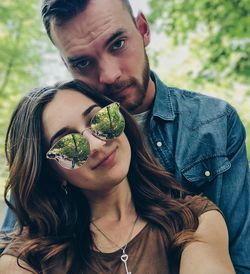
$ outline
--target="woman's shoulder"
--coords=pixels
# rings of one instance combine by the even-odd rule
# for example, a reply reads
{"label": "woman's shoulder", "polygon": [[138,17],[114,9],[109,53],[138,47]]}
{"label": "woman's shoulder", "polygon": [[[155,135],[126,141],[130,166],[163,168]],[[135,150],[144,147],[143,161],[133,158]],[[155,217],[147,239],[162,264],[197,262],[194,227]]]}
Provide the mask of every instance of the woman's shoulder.
{"label": "woman's shoulder", "polygon": [[[38,258],[32,256],[30,261],[27,259],[25,251],[23,251],[26,243],[29,239],[21,236],[14,237],[5,248],[3,252],[0,257],[0,274],[4,274],[8,273],[15,274],[32,274],[30,273],[37,274],[33,267],[37,264],[37,259],[39,264],[40,262]],[[41,263],[40,267],[41,267],[43,273],[66,273],[65,270],[67,266],[67,260],[64,255],[60,256],[54,256],[52,260],[46,264]]]}
{"label": "woman's shoulder", "polygon": [[23,238],[24,232],[23,234],[19,234],[15,231],[16,232],[12,232],[11,235],[8,236],[8,242],[7,239],[5,245],[4,250],[2,253],[2,255],[10,255],[14,257],[18,257],[25,241],[28,238],[24,237]]}
{"label": "woman's shoulder", "polygon": [[31,269],[22,256],[20,256],[21,252],[22,249],[24,244],[27,239],[27,230],[25,227],[22,232],[23,233],[19,233],[19,231],[15,231],[11,233],[8,237],[8,241],[6,242],[5,247],[1,255],[0,260],[0,274],[5,273],[9,273],[13,274],[16,273],[21,274],[32,273],[36,273],[35,271]]}
{"label": "woman's shoulder", "polygon": [[6,273],[17,274],[27,274],[36,273],[31,267],[22,260],[12,255],[7,254],[3,254],[0,258],[0,273],[2,274]]}
{"label": "woman's shoulder", "polygon": [[219,208],[211,201],[206,197],[204,196],[198,195],[190,196],[192,195],[187,195],[183,200],[184,205],[189,207],[198,217],[205,213],[209,211],[217,211],[221,213],[223,215]]}

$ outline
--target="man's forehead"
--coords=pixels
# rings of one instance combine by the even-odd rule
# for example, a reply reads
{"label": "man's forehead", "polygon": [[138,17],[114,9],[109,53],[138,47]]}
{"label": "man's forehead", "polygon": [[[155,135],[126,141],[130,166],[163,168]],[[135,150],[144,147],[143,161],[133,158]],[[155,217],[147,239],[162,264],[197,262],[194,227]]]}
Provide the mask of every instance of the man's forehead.
{"label": "man's forehead", "polygon": [[99,46],[102,44],[104,45],[109,38],[115,33],[122,29],[124,33],[134,24],[128,12],[124,12],[124,6],[120,13],[114,13],[112,9],[108,10],[105,10],[105,12],[92,14],[91,9],[87,9],[76,16],[61,26],[57,26],[55,22],[51,24],[51,32],[52,38],[54,42],[59,49],[63,53],[67,55],[73,55],[77,50],[78,52],[80,45],[82,49],[86,47],[86,49],[89,47],[94,46],[95,42],[98,42]]}
{"label": "man's forehead", "polygon": [[77,28],[77,26],[81,27],[81,25],[84,26],[84,30],[88,33],[94,33],[93,29],[96,27],[96,23],[100,22],[101,24],[98,26],[101,31],[105,29],[108,22],[112,22],[116,24],[121,24],[125,21],[132,21],[131,15],[128,10],[124,5],[122,0],[90,0],[87,5],[85,9],[74,16],[70,19],[64,22],[60,20],[61,24],[57,24],[56,20],[52,21],[52,25],[55,27],[61,27],[65,28],[65,27],[69,26]]}
{"label": "man's forehead", "polygon": [[103,26],[99,28],[91,28],[87,31],[79,28],[78,25],[78,30],[70,31],[66,28],[58,28],[53,32],[52,36],[56,46],[57,46],[60,51],[67,55],[75,55],[79,51],[90,51],[94,48],[104,49],[106,47],[113,41],[117,38],[121,36],[129,33],[128,29],[120,27],[122,25],[116,25],[109,27]]}

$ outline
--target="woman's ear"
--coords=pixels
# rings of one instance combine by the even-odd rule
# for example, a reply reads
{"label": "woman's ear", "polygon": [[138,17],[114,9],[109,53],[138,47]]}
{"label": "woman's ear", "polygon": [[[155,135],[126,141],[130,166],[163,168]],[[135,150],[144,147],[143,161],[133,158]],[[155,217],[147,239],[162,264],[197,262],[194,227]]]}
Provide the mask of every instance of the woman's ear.
{"label": "woman's ear", "polygon": [[144,43],[145,48],[150,42],[150,28],[146,18],[142,12],[139,12],[136,18],[135,19],[137,28],[142,36]]}
{"label": "woman's ear", "polygon": [[66,180],[63,180],[62,184],[61,182],[61,187],[67,197],[68,194],[68,190],[67,186],[68,184]]}

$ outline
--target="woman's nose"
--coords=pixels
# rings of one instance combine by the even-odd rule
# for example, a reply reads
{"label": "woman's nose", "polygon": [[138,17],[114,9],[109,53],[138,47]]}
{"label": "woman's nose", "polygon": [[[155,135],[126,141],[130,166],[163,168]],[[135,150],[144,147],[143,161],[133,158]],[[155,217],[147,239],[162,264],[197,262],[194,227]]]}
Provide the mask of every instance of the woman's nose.
{"label": "woman's nose", "polygon": [[93,135],[90,131],[84,133],[85,137],[88,139],[90,148],[90,155],[92,155],[97,152],[102,148],[102,146],[106,144],[106,141],[104,140],[102,140]]}

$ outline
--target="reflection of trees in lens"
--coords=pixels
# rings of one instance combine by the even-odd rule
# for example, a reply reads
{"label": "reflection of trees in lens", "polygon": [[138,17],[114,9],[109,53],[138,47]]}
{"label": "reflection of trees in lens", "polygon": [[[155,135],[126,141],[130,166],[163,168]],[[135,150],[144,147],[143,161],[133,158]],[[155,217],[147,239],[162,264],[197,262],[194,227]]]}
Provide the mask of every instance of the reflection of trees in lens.
{"label": "reflection of trees in lens", "polygon": [[72,161],[72,166],[76,164],[78,164],[78,162],[85,162],[89,154],[89,144],[88,142],[82,135],[78,134],[68,134],[57,142],[54,147],[49,152],[55,154],[58,159],[59,154],[61,156],[62,160],[68,160]]}
{"label": "reflection of trees in lens", "polygon": [[91,127],[92,131],[98,136],[103,137],[107,139],[111,139],[120,135],[124,129],[125,125],[124,117],[122,115],[119,110],[119,106],[118,105],[114,103],[102,109],[94,116],[92,120]]}

